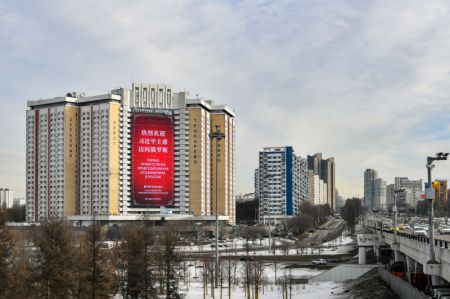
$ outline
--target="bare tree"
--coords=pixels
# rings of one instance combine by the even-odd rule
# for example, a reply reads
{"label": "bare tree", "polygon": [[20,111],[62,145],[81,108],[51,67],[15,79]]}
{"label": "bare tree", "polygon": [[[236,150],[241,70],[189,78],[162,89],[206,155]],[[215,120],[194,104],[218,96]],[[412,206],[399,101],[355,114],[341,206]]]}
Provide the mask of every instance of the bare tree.
{"label": "bare tree", "polygon": [[118,272],[121,277],[119,285],[121,294],[125,298],[143,298],[148,299],[153,298],[157,298],[157,277],[156,273],[157,269],[157,259],[155,248],[155,235],[153,229],[143,224],[137,225],[127,225],[125,232],[124,241],[117,249],[118,253],[117,255],[119,260],[118,267]]}
{"label": "bare tree", "polygon": [[162,232],[160,236],[159,242],[160,246],[159,255],[163,264],[163,272],[165,287],[166,299],[180,298],[178,287],[179,282],[181,278],[180,271],[180,263],[181,261],[179,253],[175,250],[178,242],[178,237],[175,225],[166,225]]}
{"label": "bare tree", "polygon": [[42,223],[35,234],[35,238],[34,243],[37,249],[36,253],[34,266],[35,298],[60,299],[71,298],[73,294],[72,290],[75,273],[75,265],[78,261],[76,259],[77,255],[72,228],[68,223],[62,220],[52,220]]}
{"label": "bare tree", "polygon": [[237,262],[234,258],[228,257],[228,259],[224,260],[223,263],[223,270],[225,277],[226,282],[227,280],[228,290],[228,298],[231,299],[231,293],[233,284],[236,282],[236,276]]}
{"label": "bare tree", "polygon": [[105,241],[105,233],[100,226],[94,223],[82,237],[79,243],[80,247],[78,251],[78,272],[79,282],[77,290],[78,292],[77,298],[90,298],[94,299],[99,298],[108,298],[117,292],[116,285],[116,273],[114,265],[111,261],[111,253],[110,249],[103,246],[103,242]]}

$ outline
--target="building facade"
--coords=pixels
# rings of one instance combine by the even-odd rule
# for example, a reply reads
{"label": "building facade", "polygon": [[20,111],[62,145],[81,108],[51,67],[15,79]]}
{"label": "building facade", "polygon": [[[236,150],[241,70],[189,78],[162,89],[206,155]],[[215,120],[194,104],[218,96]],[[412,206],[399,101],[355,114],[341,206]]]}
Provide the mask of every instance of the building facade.
{"label": "building facade", "polygon": [[8,188],[0,188],[0,209],[1,207],[12,208],[14,205],[14,195],[13,191]]}
{"label": "building facade", "polygon": [[326,203],[334,210],[336,207],[336,196],[335,173],[335,164],[333,156],[325,160],[322,157],[322,153],[317,153],[312,156],[308,155],[307,157],[308,169],[312,171],[314,175],[317,175],[323,182],[326,186],[326,196],[322,196],[326,199]]}
{"label": "building facade", "polygon": [[387,209],[386,204],[386,181],[385,181],[380,178],[376,178],[374,181],[373,191],[374,189],[373,198],[372,209]]}
{"label": "building facade", "polygon": [[[235,223],[235,127],[234,112],[225,105],[216,105],[211,101],[190,98],[187,92],[174,93],[169,85],[133,83],[131,89],[119,88],[107,94],[87,97],[83,94],[69,93],[63,97],[28,102],[27,119],[27,190],[26,194],[27,220],[31,222],[52,218],[79,215],[83,216],[120,215],[156,215],[164,211],[180,215],[207,216],[214,214],[215,190],[219,191],[219,215],[227,218],[230,223]],[[217,144],[209,135],[217,127],[225,136]],[[218,184],[216,188],[216,144],[218,148]]]}
{"label": "building facade", "polygon": [[259,192],[260,219],[264,224],[269,223],[274,224],[293,216],[297,213],[302,202],[308,199],[307,161],[299,156],[296,156],[291,146],[284,147],[266,147],[259,152],[259,166],[255,178],[255,187],[258,182],[258,186],[256,188]]}
{"label": "building facade", "polygon": [[376,178],[377,180],[378,175],[377,171],[373,169],[366,169],[364,173],[364,198],[363,205],[365,208],[369,208],[372,209],[374,204],[374,199],[375,189],[374,190],[375,183]]}
{"label": "building facade", "polygon": [[404,204],[407,204],[411,206],[415,207],[420,198],[423,193],[422,180],[409,180],[408,177],[395,177],[395,184],[394,182],[395,189],[405,189],[405,200]]}

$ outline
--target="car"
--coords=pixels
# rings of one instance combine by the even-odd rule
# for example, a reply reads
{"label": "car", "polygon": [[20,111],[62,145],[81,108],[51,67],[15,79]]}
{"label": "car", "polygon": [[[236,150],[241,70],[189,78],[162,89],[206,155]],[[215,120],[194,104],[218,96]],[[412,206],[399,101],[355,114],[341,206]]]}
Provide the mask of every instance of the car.
{"label": "car", "polygon": [[327,265],[327,261],[324,259],[317,259],[312,261],[312,265]]}
{"label": "car", "polygon": [[439,229],[439,233],[442,234],[450,234],[450,228],[449,226],[445,226],[440,228]]}
{"label": "car", "polygon": [[422,229],[416,229],[413,234],[415,236],[421,236],[426,237],[428,234],[426,230]]}

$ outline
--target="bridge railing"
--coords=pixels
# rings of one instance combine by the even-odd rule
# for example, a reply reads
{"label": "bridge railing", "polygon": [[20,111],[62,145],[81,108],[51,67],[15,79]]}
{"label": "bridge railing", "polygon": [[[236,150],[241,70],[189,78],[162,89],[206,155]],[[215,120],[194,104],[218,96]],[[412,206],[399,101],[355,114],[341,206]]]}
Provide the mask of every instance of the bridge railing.
{"label": "bridge railing", "polygon": [[[425,236],[417,236],[410,234],[401,232],[397,232],[397,236],[406,238],[417,241],[418,242],[429,244],[429,238]],[[442,240],[437,237],[437,239],[435,236],[434,242],[436,247],[439,247],[445,249],[450,249],[450,241]],[[393,231],[383,230],[383,233],[389,234],[393,234]],[[378,230],[380,229],[376,227],[375,227],[372,227]]]}

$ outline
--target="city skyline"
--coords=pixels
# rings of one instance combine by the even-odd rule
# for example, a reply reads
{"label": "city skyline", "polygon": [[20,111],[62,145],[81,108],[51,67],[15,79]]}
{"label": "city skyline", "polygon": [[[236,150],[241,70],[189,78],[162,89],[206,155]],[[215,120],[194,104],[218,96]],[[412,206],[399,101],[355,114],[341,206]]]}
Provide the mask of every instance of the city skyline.
{"label": "city skyline", "polygon": [[[28,100],[64,95],[71,90],[92,95],[106,93],[112,87],[124,87],[135,81],[171,84],[176,92],[188,89],[191,93],[230,105],[237,113],[237,193],[253,192],[254,169],[258,164],[256,152],[264,146],[292,145],[300,156],[318,152],[334,157],[336,164],[336,189],[345,197],[363,194],[363,180],[361,174],[367,167],[377,169],[388,182],[397,176],[426,179],[425,156],[450,149],[449,105],[450,83],[449,64],[450,4],[440,0],[431,3],[391,2],[378,1],[373,3],[287,2],[268,3],[256,2],[237,3],[229,2],[199,4],[192,2],[169,4],[164,2],[123,4],[116,3],[93,7],[73,1],[63,3],[48,1],[25,4],[14,0],[0,4],[0,35],[6,42],[2,45],[0,111],[1,136],[4,141],[0,147],[0,181],[19,197],[25,197],[25,114],[23,108]],[[440,163],[433,172],[433,177],[450,178],[450,163]],[[101,24],[97,20],[110,20]]]}

